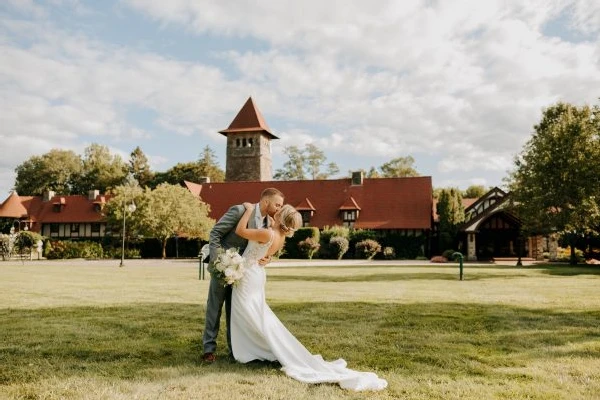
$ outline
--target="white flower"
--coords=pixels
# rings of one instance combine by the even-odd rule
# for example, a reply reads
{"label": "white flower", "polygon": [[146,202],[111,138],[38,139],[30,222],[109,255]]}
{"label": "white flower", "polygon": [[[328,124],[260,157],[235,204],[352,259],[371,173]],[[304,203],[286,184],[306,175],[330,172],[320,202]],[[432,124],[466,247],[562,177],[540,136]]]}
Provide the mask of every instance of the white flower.
{"label": "white flower", "polygon": [[221,250],[214,264],[215,272],[220,279],[226,284],[237,284],[244,274],[244,260],[235,248],[225,250]]}

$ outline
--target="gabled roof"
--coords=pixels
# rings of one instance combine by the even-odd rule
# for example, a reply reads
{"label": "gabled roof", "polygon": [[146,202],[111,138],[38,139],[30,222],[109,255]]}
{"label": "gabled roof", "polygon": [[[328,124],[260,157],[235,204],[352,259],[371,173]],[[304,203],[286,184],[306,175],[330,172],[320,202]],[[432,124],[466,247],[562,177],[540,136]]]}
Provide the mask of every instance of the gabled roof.
{"label": "gabled roof", "polygon": [[226,136],[233,133],[252,132],[260,131],[266,134],[272,139],[278,139],[278,137],[272,134],[262,115],[254,103],[251,96],[240,110],[227,129],[218,132]]}
{"label": "gabled roof", "polygon": [[[99,196],[94,199],[89,199],[88,196],[80,195],[57,195],[47,201],[44,202],[42,196],[19,196],[13,192],[5,202],[0,207],[0,217],[7,217],[18,218],[27,217],[31,224],[31,231],[40,232],[42,223],[92,223],[105,221],[103,215],[95,209],[95,205],[107,200],[111,196]],[[8,209],[21,209],[25,212],[18,216],[13,213],[4,214],[4,208],[5,204],[12,204]],[[55,211],[56,206],[60,206],[60,212]]]}
{"label": "gabled roof", "polygon": [[193,194],[197,197],[200,197],[201,192],[202,188],[202,184],[199,184],[184,180],[184,186]]}
{"label": "gabled roof", "polygon": [[358,205],[355,200],[351,195],[350,197],[346,199],[339,209],[342,210],[361,210],[361,209]]}
{"label": "gabled roof", "polygon": [[285,194],[285,203],[293,205],[302,205],[309,198],[314,213],[310,220],[310,226],[322,228],[326,226],[343,225],[340,207],[347,199],[352,198],[356,206],[360,205],[361,212],[353,227],[360,229],[431,229],[432,219],[432,186],[431,177],[412,177],[408,178],[379,178],[373,179],[365,178],[362,185],[352,185],[351,179],[290,181],[223,182],[202,184],[200,189],[194,188],[202,200],[210,205],[210,217],[218,220],[231,205],[239,204],[245,201],[258,202],[261,191],[269,187],[276,187]]}
{"label": "gabled roof", "polygon": [[505,192],[498,187],[494,187],[470,206],[465,209],[465,220],[462,225],[462,230],[469,232],[476,231],[481,223],[487,219],[487,217],[499,212],[504,212],[513,220],[518,223],[520,223],[519,219],[506,210],[510,193]]}
{"label": "gabled roof", "polygon": [[15,218],[19,218],[23,217],[27,215],[27,209],[23,205],[19,196],[15,190],[9,196],[0,206],[0,217]]}
{"label": "gabled roof", "polygon": [[315,209],[314,207],[308,198],[305,198],[305,199],[295,206],[296,210],[301,211],[315,211]]}

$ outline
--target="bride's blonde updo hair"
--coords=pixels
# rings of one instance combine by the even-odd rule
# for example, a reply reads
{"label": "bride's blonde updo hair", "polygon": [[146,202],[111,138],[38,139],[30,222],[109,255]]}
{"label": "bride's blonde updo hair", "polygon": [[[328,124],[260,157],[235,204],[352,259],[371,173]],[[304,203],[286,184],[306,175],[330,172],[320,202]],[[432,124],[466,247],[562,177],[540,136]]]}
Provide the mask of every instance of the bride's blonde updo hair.
{"label": "bride's blonde updo hair", "polygon": [[302,218],[300,214],[293,206],[287,204],[281,207],[279,212],[279,216],[280,228],[284,234],[288,237],[292,237],[297,229],[302,226]]}

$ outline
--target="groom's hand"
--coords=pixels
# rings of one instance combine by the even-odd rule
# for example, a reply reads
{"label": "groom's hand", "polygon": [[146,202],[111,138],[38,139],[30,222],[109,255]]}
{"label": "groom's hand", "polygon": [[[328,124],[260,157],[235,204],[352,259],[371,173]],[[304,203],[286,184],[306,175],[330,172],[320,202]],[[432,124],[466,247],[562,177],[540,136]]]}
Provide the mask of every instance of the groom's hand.
{"label": "groom's hand", "polygon": [[258,264],[263,267],[271,261],[271,256],[268,255],[258,260]]}

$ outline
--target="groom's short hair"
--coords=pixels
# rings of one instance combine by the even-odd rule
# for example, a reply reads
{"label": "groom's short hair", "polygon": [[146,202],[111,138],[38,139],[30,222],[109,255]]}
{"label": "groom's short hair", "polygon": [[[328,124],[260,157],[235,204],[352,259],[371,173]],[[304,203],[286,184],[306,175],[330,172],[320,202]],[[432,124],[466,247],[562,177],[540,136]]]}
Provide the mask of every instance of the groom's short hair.
{"label": "groom's short hair", "polygon": [[279,190],[275,188],[267,188],[263,190],[260,197],[261,199],[269,197],[278,196],[284,197],[283,193]]}

